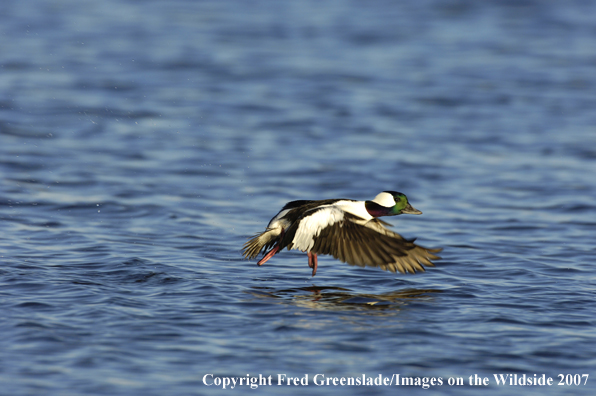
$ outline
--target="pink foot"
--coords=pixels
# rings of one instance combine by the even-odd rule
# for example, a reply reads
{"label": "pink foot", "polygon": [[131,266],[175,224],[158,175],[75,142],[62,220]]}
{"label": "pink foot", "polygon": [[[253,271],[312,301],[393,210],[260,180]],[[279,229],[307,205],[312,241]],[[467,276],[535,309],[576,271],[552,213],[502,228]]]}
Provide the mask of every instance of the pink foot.
{"label": "pink foot", "polygon": [[279,252],[280,248],[279,244],[280,244],[282,239],[283,239],[285,232],[283,228],[277,240],[276,246],[273,247],[262,259],[257,262],[257,265],[260,266],[262,265]]}
{"label": "pink foot", "polygon": [[271,249],[262,259],[257,262],[257,265],[260,266],[262,265],[275,255],[279,250],[279,245],[277,245]]}
{"label": "pink foot", "polygon": [[308,253],[308,263],[310,268],[313,268],[312,274],[313,278],[316,274],[318,263],[317,255],[313,253],[309,252]]}

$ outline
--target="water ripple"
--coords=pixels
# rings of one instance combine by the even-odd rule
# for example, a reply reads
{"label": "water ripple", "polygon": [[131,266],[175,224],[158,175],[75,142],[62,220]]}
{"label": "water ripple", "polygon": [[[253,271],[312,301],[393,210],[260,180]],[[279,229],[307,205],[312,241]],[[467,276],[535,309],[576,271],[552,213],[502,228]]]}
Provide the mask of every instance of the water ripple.
{"label": "water ripple", "polygon": [[[145,2],[142,6],[109,0],[89,8],[70,0],[48,7],[40,2],[6,0],[0,17],[7,34],[1,35],[0,124],[0,300],[3,304],[0,379],[5,394],[212,394],[220,391],[202,384],[204,373],[233,376],[269,374],[355,376],[399,373],[411,377],[489,375],[496,372],[546,374],[590,372],[595,366],[593,242],[596,146],[591,45],[594,7],[590,2],[541,2],[373,3],[317,2],[315,15],[309,2]],[[241,246],[289,200],[340,197],[366,200],[385,189],[403,191],[425,215],[390,218],[394,230],[427,246],[443,246],[442,260],[423,274],[405,276],[371,268],[356,268],[322,256],[317,277],[311,278],[304,253],[284,251],[261,268],[241,258]],[[340,387],[285,388],[289,393],[328,394]],[[475,387],[440,387],[429,391],[444,394],[476,394]],[[353,394],[389,394],[393,388],[352,388]],[[589,385],[565,388],[566,394],[589,394]],[[509,395],[512,388],[490,386],[487,393]],[[523,389],[529,393],[554,394],[560,388]],[[278,387],[260,387],[258,392],[276,394]],[[426,389],[408,386],[407,393],[429,393]]]}

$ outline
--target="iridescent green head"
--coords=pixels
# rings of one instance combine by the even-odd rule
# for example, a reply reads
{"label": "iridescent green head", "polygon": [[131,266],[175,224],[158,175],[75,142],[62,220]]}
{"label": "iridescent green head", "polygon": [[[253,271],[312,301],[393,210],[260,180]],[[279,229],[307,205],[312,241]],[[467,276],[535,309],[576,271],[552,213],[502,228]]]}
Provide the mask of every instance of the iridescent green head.
{"label": "iridescent green head", "polygon": [[412,207],[409,203],[406,195],[399,192],[391,191],[384,191],[376,196],[372,201],[366,201],[365,206],[368,212],[374,217],[398,215],[403,214],[422,214],[422,212]]}

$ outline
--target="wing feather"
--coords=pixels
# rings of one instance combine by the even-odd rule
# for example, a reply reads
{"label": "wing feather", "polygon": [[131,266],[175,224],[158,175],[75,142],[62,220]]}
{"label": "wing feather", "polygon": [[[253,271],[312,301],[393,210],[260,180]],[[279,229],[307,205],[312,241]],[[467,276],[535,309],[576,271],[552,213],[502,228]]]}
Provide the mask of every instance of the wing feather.
{"label": "wing feather", "polygon": [[314,243],[310,251],[317,254],[328,254],[351,265],[379,267],[392,272],[410,273],[425,272],[424,265],[435,266],[430,260],[440,259],[433,253],[437,253],[442,249],[428,249],[416,244],[411,240],[407,240],[400,235],[386,228],[385,223],[377,219],[367,221],[351,214],[346,212],[341,220],[321,229],[318,235],[314,237]]}

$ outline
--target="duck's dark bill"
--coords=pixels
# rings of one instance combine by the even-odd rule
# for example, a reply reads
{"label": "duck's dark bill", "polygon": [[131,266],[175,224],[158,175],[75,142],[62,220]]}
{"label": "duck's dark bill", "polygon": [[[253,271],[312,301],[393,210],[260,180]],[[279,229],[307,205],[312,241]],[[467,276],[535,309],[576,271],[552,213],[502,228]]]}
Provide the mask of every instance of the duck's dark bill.
{"label": "duck's dark bill", "polygon": [[418,215],[422,214],[422,212],[416,209],[409,204],[400,212],[403,214],[413,214]]}

